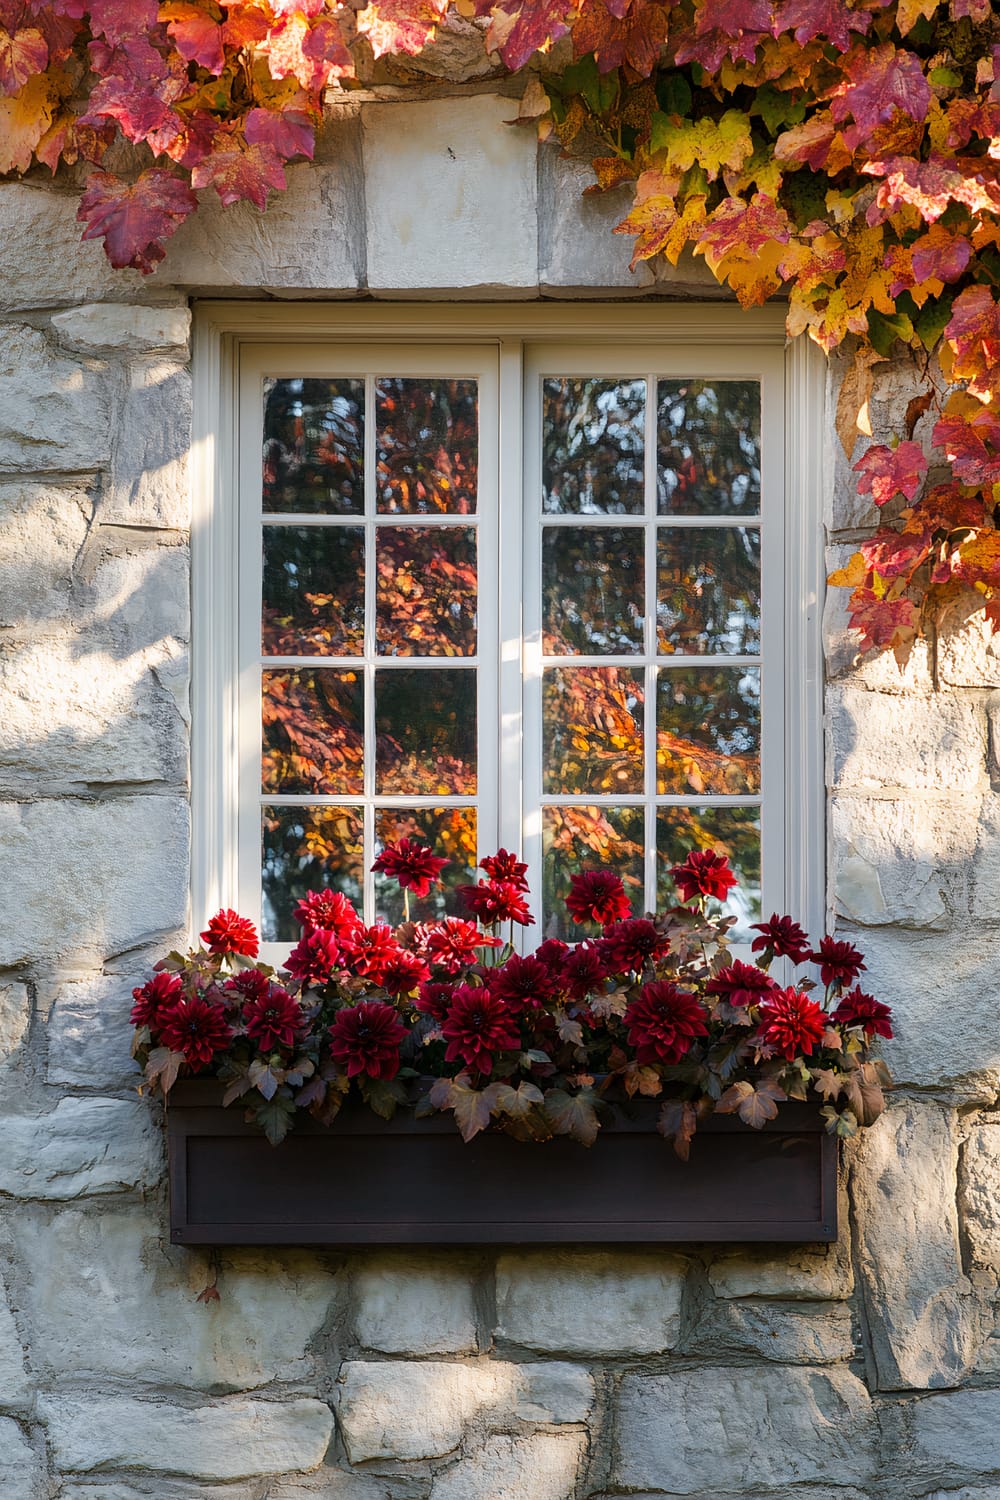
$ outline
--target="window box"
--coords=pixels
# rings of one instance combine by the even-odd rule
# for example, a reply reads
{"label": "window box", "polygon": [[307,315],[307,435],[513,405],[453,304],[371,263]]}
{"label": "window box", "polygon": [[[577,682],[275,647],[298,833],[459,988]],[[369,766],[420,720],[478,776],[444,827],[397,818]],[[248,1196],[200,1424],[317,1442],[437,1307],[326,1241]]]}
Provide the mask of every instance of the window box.
{"label": "window box", "polygon": [[689,1241],[831,1241],[837,1236],[837,1142],[824,1128],[817,1107],[788,1103],[762,1131],[751,1130],[731,1116],[717,1116],[700,1125],[686,1164],[655,1131],[659,1101],[638,1100],[617,1109],[592,1149],[562,1138],[541,1145],[520,1143],[501,1133],[486,1133],[466,1145],[445,1115],[418,1120],[406,1111],[387,1123],[360,1106],[346,1106],[331,1129],[302,1118],[280,1147],[272,1147],[254,1126],[246,1124],[239,1104],[223,1109],[219,1084],[191,1079],[174,1085],[168,1107],[171,1239],[174,1244],[368,1244],[665,1243]]}

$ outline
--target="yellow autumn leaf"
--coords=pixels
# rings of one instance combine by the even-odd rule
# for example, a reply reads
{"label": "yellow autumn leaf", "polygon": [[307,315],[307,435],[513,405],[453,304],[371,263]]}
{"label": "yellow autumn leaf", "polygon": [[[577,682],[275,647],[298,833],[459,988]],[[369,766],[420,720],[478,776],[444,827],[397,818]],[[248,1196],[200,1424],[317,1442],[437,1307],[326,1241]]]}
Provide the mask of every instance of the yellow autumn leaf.
{"label": "yellow autumn leaf", "polygon": [[40,74],[29,79],[15,94],[0,98],[0,173],[15,171],[24,172],[30,165],[33,152],[52,122],[53,100],[48,77]]}
{"label": "yellow autumn leaf", "polygon": [[727,110],[718,122],[707,119],[674,121],[674,117],[659,114],[654,116],[650,145],[653,154],[664,169],[685,172],[697,164],[702,167],[710,181],[716,180],[723,169],[737,172],[753,153],[749,116],[739,110]]}

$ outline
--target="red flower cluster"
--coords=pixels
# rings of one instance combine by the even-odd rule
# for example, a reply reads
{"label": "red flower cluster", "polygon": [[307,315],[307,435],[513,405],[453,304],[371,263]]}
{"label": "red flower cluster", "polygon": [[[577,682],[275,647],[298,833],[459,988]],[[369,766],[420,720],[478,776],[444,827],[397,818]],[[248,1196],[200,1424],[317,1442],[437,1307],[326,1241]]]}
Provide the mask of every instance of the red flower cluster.
{"label": "red flower cluster", "polygon": [[446,1060],[450,1062],[458,1060],[466,1067],[485,1075],[491,1074],[496,1054],[520,1048],[520,1038],[515,1026],[514,1019],[503,1000],[485,987],[462,984],[454,988],[450,1006],[440,1028],[447,1042]]}
{"label": "red flower cluster", "polygon": [[806,994],[793,988],[776,989],[762,999],[760,1006],[760,1025],[757,1036],[758,1043],[769,1052],[791,1060],[798,1056],[810,1056],[822,1040],[828,1019],[821,1007]]}
{"label": "red flower cluster", "polygon": [[441,870],[447,865],[448,860],[433,855],[428,846],[404,838],[395,843],[387,843],[372,865],[372,869],[398,881],[401,888],[412,890],[416,897],[428,896],[432,885],[439,883]]}
{"label": "red flower cluster", "polygon": [[520,891],[528,891],[528,884],[526,878],[527,864],[519,861],[515,855],[500,847],[495,855],[484,857],[480,862],[480,866],[491,880],[510,884]]}
{"label": "red flower cluster", "polygon": [[566,899],[566,906],[575,923],[595,922],[603,926],[616,922],[631,915],[631,908],[620,876],[610,871],[585,871],[573,875],[571,879],[571,890]]}
{"label": "red flower cluster", "polygon": [[455,975],[478,960],[480,949],[503,946],[500,939],[480,933],[474,922],[448,917],[438,924],[421,930],[420,939],[423,950],[431,964],[441,968],[450,975]]}
{"label": "red flower cluster", "polygon": [[655,981],[642,986],[639,997],[630,1003],[624,1017],[629,1042],[636,1049],[636,1060],[641,1064],[675,1064],[689,1051],[695,1039],[709,1034],[705,1014],[695,994],[681,989],[673,982]]}
{"label": "red flower cluster", "polygon": [[232,954],[251,957],[256,957],[259,951],[259,944],[257,931],[253,923],[241,917],[232,909],[224,909],[211,918],[205,931],[200,934],[210,953],[218,955]]}
{"label": "red flower cluster", "polygon": [[706,994],[720,997],[733,1007],[745,1008],[759,1003],[763,996],[777,987],[775,981],[763,970],[735,959],[732,964],[722,969],[706,986]]}
{"label": "red flower cluster", "polygon": [[275,984],[268,983],[266,992],[244,1003],[243,1018],[247,1035],[256,1042],[261,1052],[269,1053],[279,1048],[293,1048],[297,1043],[304,1028],[304,1018],[301,1006],[287,991]]}
{"label": "red flower cluster", "polygon": [[862,1028],[868,1036],[877,1034],[887,1039],[892,1039],[893,1033],[890,1022],[891,1009],[856,987],[843,997],[833,1014],[833,1021],[848,1028]]}
{"label": "red flower cluster", "polygon": [[738,883],[725,857],[711,850],[697,851],[692,851],[682,863],[671,867],[670,872],[685,904],[699,897],[713,897],[722,901]]}
{"label": "red flower cluster", "polygon": [[599,947],[608,972],[640,972],[649,964],[653,964],[667,955],[670,947],[669,940],[659,932],[653,922],[647,918],[632,918],[606,926]]}
{"label": "red flower cluster", "polygon": [[339,1010],[330,1029],[330,1050],[335,1061],[344,1067],[349,1078],[363,1074],[372,1079],[393,1079],[400,1068],[400,1046],[407,1032],[393,1007],[380,1001],[363,1001]]}
{"label": "red flower cluster", "polygon": [[855,980],[866,966],[859,951],[846,941],[839,941],[829,936],[825,936],[820,940],[819,949],[810,954],[811,960],[820,966],[823,985],[845,985]]}
{"label": "red flower cluster", "polygon": [[181,998],[167,1015],[160,1031],[160,1044],[172,1051],[182,1054],[195,1073],[213,1061],[216,1054],[226,1050],[232,1041],[234,1033],[227,1020],[223,1006],[211,1003],[200,995]]}
{"label": "red flower cluster", "polygon": [[347,940],[362,925],[359,916],[347,898],[340,892],[325,888],[321,891],[308,893],[298,904],[294,913],[294,919],[307,931],[320,929],[332,932],[338,940]]}
{"label": "red flower cluster", "polygon": [[155,1031],[162,1024],[165,1017],[180,998],[182,991],[182,981],[178,975],[160,971],[142,986],[132,990],[134,1002],[130,1018],[132,1026],[148,1026]]}
{"label": "red flower cluster", "polygon": [[751,946],[753,952],[769,952],[775,956],[789,958],[793,963],[798,964],[810,958],[811,952],[809,941],[803,929],[788,916],[780,916],[775,912],[767,922],[753,925],[753,929],[763,935],[754,939]]}
{"label": "red flower cluster", "polygon": [[508,921],[524,926],[534,925],[534,918],[529,911],[521,889],[511,882],[492,880],[458,887],[458,893],[465,906],[475,918],[485,926],[492,927]]}

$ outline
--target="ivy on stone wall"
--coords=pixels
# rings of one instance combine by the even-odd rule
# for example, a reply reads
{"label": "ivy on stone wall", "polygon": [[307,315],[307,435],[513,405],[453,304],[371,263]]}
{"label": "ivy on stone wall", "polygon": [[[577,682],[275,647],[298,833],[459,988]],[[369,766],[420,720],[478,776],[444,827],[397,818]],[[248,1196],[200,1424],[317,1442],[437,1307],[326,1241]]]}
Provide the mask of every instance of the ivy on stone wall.
{"label": "ivy on stone wall", "polygon": [[[1000,20],[989,0],[462,0],[379,0],[369,5],[297,0],[0,0],[0,172],[19,174],[80,164],[86,172],[79,212],[85,238],[102,238],[112,265],[151,272],[164,257],[166,240],[197,207],[197,190],[214,189],[224,206],[247,199],[263,212],[271,192],[284,188],[286,163],[311,156],[327,90],[351,90],[373,62],[418,56],[444,29],[477,27],[500,72],[531,67],[520,118],[593,161],[596,192],[632,182],[635,204],[616,232],[635,237],[633,262],[694,252],[746,307],[785,295],[790,335],[807,333],[829,352],[846,342],[854,357],[841,393],[836,427],[849,459],[866,425],[873,367],[909,346],[923,380],[894,444],[870,444],[856,465],[858,490],[880,509],[882,523],[833,581],[851,587],[850,613],[864,649],[893,648],[900,660],[949,599],[972,589],[993,628],[1000,628],[1000,420],[993,397],[1000,381]],[[917,433],[934,446],[932,467]]]}

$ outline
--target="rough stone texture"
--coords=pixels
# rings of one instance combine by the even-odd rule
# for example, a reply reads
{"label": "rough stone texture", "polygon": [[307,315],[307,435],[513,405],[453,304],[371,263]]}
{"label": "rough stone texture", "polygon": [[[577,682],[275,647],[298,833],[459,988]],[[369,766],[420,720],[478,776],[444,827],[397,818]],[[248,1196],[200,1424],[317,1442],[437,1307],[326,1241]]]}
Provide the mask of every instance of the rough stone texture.
{"label": "rough stone texture", "polygon": [[577,1476],[586,1447],[586,1438],[582,1432],[537,1433],[522,1437],[496,1436],[449,1469],[436,1475],[430,1491],[430,1500],[538,1500],[570,1500],[575,1493]]}
{"label": "rough stone texture", "polygon": [[495,1360],[479,1363],[432,1361],[401,1363],[346,1362],[341,1371],[337,1421],[351,1463],[383,1458],[417,1459],[441,1456],[454,1450],[473,1426],[506,1425],[513,1417],[532,1423],[558,1424],[583,1422],[593,1401],[592,1381],[585,1371],[572,1365],[555,1363],[520,1366]]}
{"label": "rough stone texture", "polygon": [[[654,283],[655,278],[647,262],[640,263],[634,272],[628,269],[634,242],[631,237],[614,235],[613,229],[628,213],[633,194],[628,187],[612,192],[584,195],[585,189],[594,184],[594,173],[587,162],[563,157],[552,147],[539,152],[540,281],[544,290],[569,295],[596,296],[613,289],[614,293],[647,291]],[[701,260],[700,270],[717,290],[717,283]]]}
{"label": "rough stone texture", "polygon": [[382,103],[365,106],[362,113],[368,256],[368,284],[372,291],[458,289],[505,293],[537,285],[536,137],[531,131],[504,127],[516,114],[516,102],[496,96],[481,95],[419,104]]}
{"label": "rough stone texture", "polygon": [[316,1469],[322,1462],[332,1434],[333,1417],[325,1403],[307,1398],[288,1401],[236,1401],[192,1408],[118,1398],[93,1400],[62,1396],[39,1401],[40,1412],[47,1424],[55,1465],[71,1472],[85,1472],[100,1468],[140,1468],[218,1480]]}
{"label": "rough stone texture", "polygon": [[104,976],[69,982],[59,988],[48,1020],[48,1083],[104,1087],[120,1086],[138,1078],[137,1065],[129,1060],[132,1034],[129,1017],[133,1002],[132,988],[146,981],[148,970],[130,976]]}
{"label": "rough stone texture", "polygon": [[774,1246],[753,1250],[742,1249],[719,1254],[709,1267],[708,1275],[713,1292],[719,1298],[770,1298],[788,1301],[812,1301],[820,1299],[845,1300],[851,1296],[854,1284],[848,1232],[846,1201],[841,1210],[842,1231],[840,1241],[828,1246],[783,1248]]}
{"label": "rough stone texture", "polygon": [[96,637],[122,659],[145,652],[143,658],[155,671],[177,650],[177,643],[186,642],[190,636],[189,561],[187,546],[140,541],[103,543],[108,533],[100,532],[99,545],[88,559],[85,577],[78,591],[83,605],[93,612]]}
{"label": "rough stone texture", "polygon": [[968,1375],[974,1359],[973,1298],[961,1265],[955,1197],[957,1146],[954,1115],[931,1104],[903,1104],[892,1107],[865,1135],[853,1167],[852,1180],[859,1230],[859,1265],[878,1387],[885,1390],[922,1389],[955,1385]]}
{"label": "rough stone texture", "polygon": [[54,315],[51,324],[63,346],[78,350],[110,350],[143,351],[187,348],[191,323],[191,312],[185,303],[161,307],[141,307],[101,302],[89,304]]}
{"label": "rough stone texture", "polygon": [[48,800],[32,804],[0,803],[0,869],[17,872],[18,902],[0,928],[0,967],[70,952],[106,956],[150,942],[183,926],[187,893],[188,807],[181,797],[148,795],[97,803]]}
{"label": "rough stone texture", "polygon": [[844,788],[901,788],[917,790],[970,792],[982,789],[985,782],[986,724],[980,704],[957,695],[938,694],[925,699],[877,693],[847,685],[830,687],[827,696],[831,784]]}
{"label": "rough stone texture", "polygon": [[354,1326],[359,1344],[388,1353],[436,1354],[473,1352],[477,1346],[477,1329],[473,1283],[462,1265],[442,1265],[440,1261],[409,1254],[380,1257],[364,1265],[354,1278],[355,1317]]}
{"label": "rough stone texture", "polygon": [[393,1487],[395,1493],[390,1493],[388,1481],[341,1470],[332,1470],[325,1467],[318,1472],[305,1478],[278,1482],[269,1489],[267,1500],[393,1500],[401,1492]]}
{"label": "rough stone texture", "polygon": [[0,1282],[0,1409],[7,1411],[21,1411],[29,1408],[33,1399],[34,1386],[25,1369],[24,1352],[13,1316]]}
{"label": "rough stone texture", "polygon": [[960,1203],[964,1232],[974,1261],[1000,1275],[1000,1121],[994,1120],[974,1127],[963,1147],[959,1179]]}
{"label": "rough stone texture", "polygon": [[17,1423],[10,1418],[0,1417],[0,1492],[5,1500],[35,1500],[39,1493],[40,1465],[30,1444]]}
{"label": "rough stone texture", "polygon": [[73,566],[86,537],[93,506],[86,491],[78,487],[47,486],[24,481],[0,485],[0,630],[33,630],[68,620],[72,609],[71,591]]}
{"label": "rough stone texture", "polygon": [[76,217],[80,194],[71,187],[60,191],[47,183],[7,181],[0,185],[0,310],[11,311],[89,302],[100,299],[118,303],[151,298],[150,281],[138,272],[112,269],[100,241],[80,241],[82,226]]}
{"label": "rough stone texture", "polygon": [[108,461],[110,398],[105,367],[99,362],[74,360],[58,352],[42,332],[22,324],[7,324],[0,333],[0,469],[33,474],[46,470],[95,470]]}
{"label": "rough stone texture", "polygon": [[874,1425],[868,1393],[861,1381],[845,1370],[712,1368],[657,1375],[630,1374],[622,1381],[618,1401],[617,1456],[613,1473],[616,1483],[627,1489],[649,1488],[682,1495],[701,1492],[737,1494],[792,1484],[864,1485],[873,1468]]}
{"label": "rough stone texture", "polygon": [[942,929],[950,925],[952,912],[967,907],[967,870],[978,841],[979,796],[957,793],[934,801],[929,796],[905,798],[871,797],[840,793],[831,802],[832,881],[838,914],[861,925]]}
{"label": "rough stone texture", "polygon": [[[972,860],[971,879],[971,912],[976,921],[994,924],[1000,923],[1000,903],[997,899],[997,893],[1000,888],[1000,798],[994,793],[984,798],[978,829],[977,846]],[[1000,744],[994,731],[992,736],[994,745]]]}
{"label": "rough stone texture", "polygon": [[178,363],[160,360],[138,360],[132,365],[116,435],[108,484],[99,509],[100,521],[119,525],[182,528],[189,526],[190,510],[187,465],[191,444],[192,406],[190,370]]}
{"label": "rough stone texture", "polygon": [[613,1254],[587,1251],[549,1252],[501,1255],[496,1266],[497,1337],[533,1349],[579,1354],[647,1354],[670,1350],[677,1342],[687,1262],[677,1256]]}
{"label": "rough stone texture", "polygon": [[24,1038],[31,1018],[31,1007],[29,994],[25,984],[13,982],[0,983],[0,1065],[13,1058]]}
{"label": "rough stone texture", "polygon": [[136,1187],[149,1187],[159,1178],[162,1158],[162,1133],[145,1101],[90,1098],[64,1098],[46,1115],[0,1114],[0,1191],[21,1199],[68,1200],[87,1194],[103,1194]]}
{"label": "rough stone texture", "polygon": [[912,1462],[916,1477],[925,1473],[938,1474],[947,1481],[967,1475],[1000,1473],[1000,1448],[997,1443],[997,1433],[1000,1428],[1000,1389],[952,1391],[915,1402],[908,1414],[912,1432]]}
{"label": "rough stone texture", "polygon": [[26,1278],[22,1297],[32,1330],[32,1360],[51,1377],[92,1376],[142,1382],[148,1380],[201,1390],[252,1389],[274,1380],[308,1382],[314,1369],[304,1350],[328,1316],[335,1281],[314,1256],[301,1252],[226,1251],[218,1279],[221,1301],[199,1305],[197,1295],[212,1277],[204,1256],[165,1249],[160,1213],[68,1210],[21,1215],[13,1228]]}
{"label": "rough stone texture", "polygon": [[734,1353],[755,1355],[779,1363],[821,1364],[849,1359],[855,1354],[850,1310],[841,1304],[802,1303],[785,1306],[771,1301],[751,1302],[724,1300],[705,1309],[685,1347],[686,1351],[717,1357]]}

